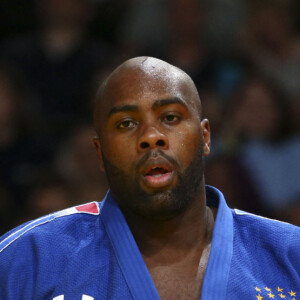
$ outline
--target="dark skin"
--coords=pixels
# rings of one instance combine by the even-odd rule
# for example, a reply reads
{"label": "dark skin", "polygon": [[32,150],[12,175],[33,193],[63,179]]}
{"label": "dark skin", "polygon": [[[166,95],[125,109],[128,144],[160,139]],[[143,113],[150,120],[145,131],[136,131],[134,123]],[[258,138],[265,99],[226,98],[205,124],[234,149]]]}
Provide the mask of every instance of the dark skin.
{"label": "dark skin", "polygon": [[127,61],[114,71],[100,89],[95,104],[94,121],[98,136],[93,140],[101,164],[107,175],[112,195],[119,205],[128,223],[150,273],[161,299],[200,299],[203,280],[208,260],[216,211],[206,206],[206,200],[203,171],[203,161],[210,151],[210,131],[208,119],[201,120],[201,103],[196,89],[190,77],[181,70],[158,59],[139,57]]}

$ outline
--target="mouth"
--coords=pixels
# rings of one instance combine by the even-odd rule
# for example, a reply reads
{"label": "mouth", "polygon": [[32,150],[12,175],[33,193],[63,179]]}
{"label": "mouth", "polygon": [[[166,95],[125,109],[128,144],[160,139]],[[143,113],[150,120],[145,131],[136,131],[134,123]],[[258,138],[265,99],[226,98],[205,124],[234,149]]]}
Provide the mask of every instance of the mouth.
{"label": "mouth", "polygon": [[170,166],[163,164],[151,164],[147,169],[143,176],[142,175],[143,183],[149,188],[165,188],[169,186],[172,183],[174,175],[174,171],[172,170]]}
{"label": "mouth", "polygon": [[145,176],[149,176],[160,177],[164,175],[165,174],[170,173],[169,169],[167,167],[161,166],[154,166],[150,168],[145,175]]}

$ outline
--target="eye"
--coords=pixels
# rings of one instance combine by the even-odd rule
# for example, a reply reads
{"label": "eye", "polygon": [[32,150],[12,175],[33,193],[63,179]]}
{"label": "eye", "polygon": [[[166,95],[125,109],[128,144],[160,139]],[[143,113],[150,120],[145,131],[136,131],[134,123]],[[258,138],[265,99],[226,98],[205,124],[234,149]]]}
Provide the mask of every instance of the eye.
{"label": "eye", "polygon": [[118,122],[117,128],[124,129],[128,128],[132,128],[136,126],[136,123],[134,121],[130,120],[125,120],[123,121],[119,123]]}
{"label": "eye", "polygon": [[168,114],[162,117],[164,118],[162,118],[163,122],[164,122],[168,124],[178,123],[181,120],[181,116],[178,115],[173,113],[170,113]]}

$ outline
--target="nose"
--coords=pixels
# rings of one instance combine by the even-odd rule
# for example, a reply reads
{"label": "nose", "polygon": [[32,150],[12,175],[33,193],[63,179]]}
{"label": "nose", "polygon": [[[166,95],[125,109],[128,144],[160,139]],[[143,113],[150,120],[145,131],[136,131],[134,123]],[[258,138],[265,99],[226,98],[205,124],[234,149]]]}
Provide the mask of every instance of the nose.
{"label": "nose", "polygon": [[156,148],[167,149],[168,149],[169,145],[167,137],[157,129],[154,127],[147,127],[141,135],[138,141],[138,151],[141,152],[147,151],[147,150]]}

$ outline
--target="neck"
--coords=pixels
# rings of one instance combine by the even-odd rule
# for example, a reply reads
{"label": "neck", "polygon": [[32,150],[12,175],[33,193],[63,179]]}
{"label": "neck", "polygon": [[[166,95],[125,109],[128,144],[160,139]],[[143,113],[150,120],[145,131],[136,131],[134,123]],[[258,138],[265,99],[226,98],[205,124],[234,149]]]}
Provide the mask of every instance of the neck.
{"label": "neck", "polygon": [[213,214],[210,208],[206,207],[206,201],[204,185],[200,193],[186,210],[179,214],[171,218],[163,220],[159,220],[147,219],[129,212],[123,211],[126,219],[141,252],[145,259],[155,259],[165,264],[178,260],[187,256],[189,253],[196,252],[201,254],[203,249],[211,242],[214,220]]}

